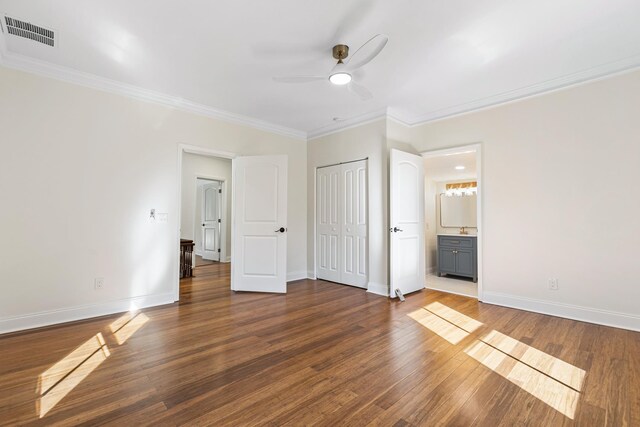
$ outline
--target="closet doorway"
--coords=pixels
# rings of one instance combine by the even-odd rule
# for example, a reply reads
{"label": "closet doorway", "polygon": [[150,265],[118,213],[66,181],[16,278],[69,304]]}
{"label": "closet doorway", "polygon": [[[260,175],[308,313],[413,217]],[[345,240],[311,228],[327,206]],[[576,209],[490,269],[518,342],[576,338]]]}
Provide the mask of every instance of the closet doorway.
{"label": "closet doorway", "polygon": [[366,289],[368,282],[368,223],[367,200],[367,160],[365,159],[321,167],[317,168],[316,185],[316,276],[320,279],[358,287]]}

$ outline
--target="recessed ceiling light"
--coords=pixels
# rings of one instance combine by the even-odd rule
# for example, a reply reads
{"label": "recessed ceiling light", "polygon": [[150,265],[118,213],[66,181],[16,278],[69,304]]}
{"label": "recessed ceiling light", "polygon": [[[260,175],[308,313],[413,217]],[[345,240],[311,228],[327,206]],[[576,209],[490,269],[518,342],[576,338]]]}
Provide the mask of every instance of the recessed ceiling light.
{"label": "recessed ceiling light", "polygon": [[456,166],[455,169],[458,170],[464,170],[465,168],[465,166],[459,165],[461,166]]}
{"label": "recessed ceiling light", "polygon": [[339,73],[332,74],[329,78],[330,82],[336,85],[344,85],[349,83],[352,79],[351,75],[345,72],[337,72]]}

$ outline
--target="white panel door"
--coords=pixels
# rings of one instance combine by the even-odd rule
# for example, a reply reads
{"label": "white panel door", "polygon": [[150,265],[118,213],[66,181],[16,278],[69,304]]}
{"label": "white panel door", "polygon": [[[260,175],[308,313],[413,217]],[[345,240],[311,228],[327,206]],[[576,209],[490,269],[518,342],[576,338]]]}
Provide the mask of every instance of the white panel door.
{"label": "white panel door", "polygon": [[341,210],[339,206],[340,199],[339,194],[341,174],[340,164],[335,166],[325,167],[317,169],[317,223],[316,228],[317,262],[317,278],[331,281],[340,282],[340,257],[339,253],[341,224],[339,215]]}
{"label": "white panel door", "polygon": [[202,224],[202,235],[203,259],[216,261],[220,261],[220,184],[216,182],[201,185],[202,197],[202,210],[201,214]]}
{"label": "white panel door", "polygon": [[424,162],[423,157],[392,149],[390,155],[390,266],[391,294],[395,297],[395,290],[399,289],[404,295],[424,288],[425,281],[424,214]]}
{"label": "white panel door", "polygon": [[340,194],[341,224],[340,282],[364,288],[367,287],[367,178],[367,164],[364,160],[341,165],[341,190]]}
{"label": "white panel door", "polygon": [[232,233],[232,265],[231,290],[238,291],[273,292],[286,293],[287,217],[287,155],[243,157],[233,159],[232,166],[233,171],[232,216],[233,220]]}

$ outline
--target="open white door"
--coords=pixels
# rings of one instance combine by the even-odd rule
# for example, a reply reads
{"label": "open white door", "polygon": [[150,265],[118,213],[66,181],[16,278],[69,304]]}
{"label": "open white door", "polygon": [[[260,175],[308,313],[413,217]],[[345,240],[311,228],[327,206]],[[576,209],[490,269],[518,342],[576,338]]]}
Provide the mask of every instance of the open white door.
{"label": "open white door", "polygon": [[233,223],[232,230],[232,261],[231,290],[238,291],[271,292],[286,293],[287,213],[287,155],[242,157],[233,159],[232,164],[233,175],[232,212]]}
{"label": "open white door", "polygon": [[404,295],[425,288],[424,208],[424,159],[420,156],[392,149],[390,153],[390,264],[391,296],[396,297],[395,292],[398,288]]}
{"label": "open white door", "polygon": [[212,182],[207,184],[202,185],[201,189],[202,193],[202,210],[201,214],[202,226],[202,247],[203,251],[202,258],[207,260],[220,261],[220,183],[216,182]]}

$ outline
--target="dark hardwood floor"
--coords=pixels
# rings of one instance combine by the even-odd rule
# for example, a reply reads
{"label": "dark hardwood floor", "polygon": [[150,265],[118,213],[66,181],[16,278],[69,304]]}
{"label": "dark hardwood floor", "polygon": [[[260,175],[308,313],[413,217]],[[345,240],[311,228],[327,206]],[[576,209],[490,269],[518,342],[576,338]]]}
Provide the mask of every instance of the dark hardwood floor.
{"label": "dark hardwood floor", "polygon": [[196,268],[194,278],[182,281],[181,303],[122,315],[116,315],[0,337],[0,424],[5,425],[232,425],[370,425],[393,426],[426,425],[533,425],[640,426],[640,333],[605,327],[478,303],[471,299],[427,290],[408,296],[404,304],[338,284],[307,280],[289,284],[287,295],[232,293],[229,289],[229,264],[215,264]]}

